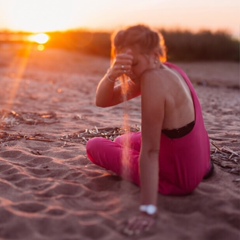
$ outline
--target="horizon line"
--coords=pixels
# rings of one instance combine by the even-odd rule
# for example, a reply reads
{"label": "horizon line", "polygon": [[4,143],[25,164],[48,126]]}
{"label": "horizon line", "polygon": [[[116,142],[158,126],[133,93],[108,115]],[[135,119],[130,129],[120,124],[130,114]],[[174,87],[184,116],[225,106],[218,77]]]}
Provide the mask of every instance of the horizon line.
{"label": "horizon line", "polygon": [[[0,28],[0,33],[5,33],[3,32],[10,33],[25,33],[29,34],[46,33],[50,33],[63,32],[61,33],[68,32],[80,31],[97,32],[105,32],[109,33],[115,31],[119,29],[125,28],[127,26],[121,26],[123,27],[109,28],[97,28],[85,27],[71,28],[59,30],[36,31],[22,30],[11,29],[5,28]],[[230,30],[223,27],[223,28],[212,29],[204,27],[200,28],[199,28],[196,30],[186,27],[178,27],[180,26],[172,27],[164,27],[158,26],[160,27],[154,27],[154,29],[156,29],[164,31],[175,31],[186,32],[197,33],[201,32],[208,31],[212,33],[223,32],[229,34],[227,35],[235,36],[234,32]],[[239,34],[240,36],[240,31]]]}

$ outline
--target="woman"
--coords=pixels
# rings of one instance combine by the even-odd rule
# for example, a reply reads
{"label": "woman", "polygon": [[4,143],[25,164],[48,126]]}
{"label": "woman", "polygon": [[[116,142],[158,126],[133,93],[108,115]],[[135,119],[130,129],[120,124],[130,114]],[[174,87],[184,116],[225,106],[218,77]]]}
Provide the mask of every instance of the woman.
{"label": "woman", "polygon": [[[96,94],[96,105],[100,107],[109,107],[123,102],[121,85],[115,85],[116,80],[124,75],[129,77],[126,97],[127,101],[141,95],[141,133],[134,133],[119,137],[113,142],[103,138],[95,138],[90,140],[87,145],[87,155],[92,162],[125,178],[123,169],[127,164],[129,172],[127,178],[141,187],[140,213],[128,221],[124,231],[128,234],[138,234],[147,230],[154,224],[157,213],[157,198],[158,192],[165,195],[189,195],[212,170],[210,159],[210,148],[208,136],[204,125],[200,103],[190,81],[184,72],[178,67],[165,61],[166,57],[164,41],[159,33],[144,25],[137,25],[122,30],[113,35],[112,44],[113,62],[106,74],[99,83]],[[128,147],[130,156],[128,163],[122,159],[124,142],[130,137],[130,143]]]}

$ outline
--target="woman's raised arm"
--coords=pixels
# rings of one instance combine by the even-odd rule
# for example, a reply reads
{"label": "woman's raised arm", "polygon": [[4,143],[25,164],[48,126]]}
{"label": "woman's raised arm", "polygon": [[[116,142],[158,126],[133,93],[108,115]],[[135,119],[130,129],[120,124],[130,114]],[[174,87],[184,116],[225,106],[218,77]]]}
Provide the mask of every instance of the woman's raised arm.
{"label": "woman's raised arm", "polygon": [[[122,95],[122,83],[116,85],[115,83],[119,77],[125,74],[127,77],[131,72],[131,70],[133,58],[131,52],[131,50],[128,50],[124,53],[118,54],[112,65],[109,69],[105,75],[101,80],[98,85],[96,93],[96,105],[100,107],[108,107],[116,105],[122,102],[123,102],[124,99]],[[127,100],[131,99],[139,95],[140,95],[140,87],[138,83],[132,82],[130,79],[126,81],[128,85],[127,88]]]}

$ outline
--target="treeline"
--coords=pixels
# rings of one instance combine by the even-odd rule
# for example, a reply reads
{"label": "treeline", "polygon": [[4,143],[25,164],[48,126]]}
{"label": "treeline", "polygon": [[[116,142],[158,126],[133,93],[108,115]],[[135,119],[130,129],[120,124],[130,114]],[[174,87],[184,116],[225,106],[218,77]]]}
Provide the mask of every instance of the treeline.
{"label": "treeline", "polygon": [[[207,30],[195,33],[188,31],[159,29],[165,39],[169,61],[239,61],[240,56],[239,49],[240,40],[233,39],[229,33],[222,31],[212,32]],[[111,45],[110,39],[111,33],[107,32],[95,32],[84,30],[75,30],[77,31],[55,32],[48,33],[50,39],[46,46],[48,48],[57,48],[73,50],[89,54],[107,57],[110,57]],[[18,33],[20,37],[17,39],[26,39],[26,33]],[[3,39],[0,38],[0,46]],[[16,32],[14,37],[16,40]]]}
{"label": "treeline", "polygon": [[50,37],[49,43],[45,43],[46,47],[55,48],[60,48],[74,50],[79,51],[83,53],[101,56],[108,57],[110,57],[111,46],[110,37],[110,33],[104,32],[95,32],[80,30],[82,31],[75,31],[59,32],[47,33]]}
{"label": "treeline", "polygon": [[[170,31],[162,29],[160,31],[165,39],[167,50],[169,60],[178,61],[223,61],[239,61],[239,41],[232,38],[231,35],[223,31],[214,32],[208,31],[201,31],[197,33],[193,33],[189,31],[182,31],[178,30]],[[47,45],[50,47],[55,47],[75,50],[90,54],[102,56],[110,57],[110,50],[111,46],[110,39],[110,33],[102,32],[95,32],[85,31],[81,31],[59,32],[49,33],[51,39]]]}
{"label": "treeline", "polygon": [[239,61],[239,46],[240,42],[238,40],[234,40],[229,33],[223,31],[213,32],[205,30],[206,31],[201,31],[195,34],[189,31],[168,31],[162,30],[161,32],[165,39],[168,51],[168,55],[169,59],[178,60],[188,61],[199,60],[214,60]]}

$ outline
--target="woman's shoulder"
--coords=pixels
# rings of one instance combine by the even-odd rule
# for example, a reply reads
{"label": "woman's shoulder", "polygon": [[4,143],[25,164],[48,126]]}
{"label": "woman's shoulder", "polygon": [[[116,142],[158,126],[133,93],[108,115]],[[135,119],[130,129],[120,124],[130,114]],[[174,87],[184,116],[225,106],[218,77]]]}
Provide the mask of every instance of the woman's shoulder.
{"label": "woman's shoulder", "polygon": [[163,97],[166,95],[168,87],[165,74],[162,69],[149,69],[143,73],[140,79],[141,88],[141,92],[146,91],[152,93],[152,95],[157,95]]}
{"label": "woman's shoulder", "polygon": [[169,73],[167,73],[165,68],[155,68],[153,69],[148,69],[143,72],[140,77],[140,81],[146,81],[150,80],[154,81],[155,80],[161,82],[161,80],[167,79],[166,78],[168,74]]}
{"label": "woman's shoulder", "polygon": [[140,77],[141,80],[152,78],[159,78],[161,76],[161,72],[162,70],[158,68],[153,68],[155,69],[148,69],[143,72]]}

